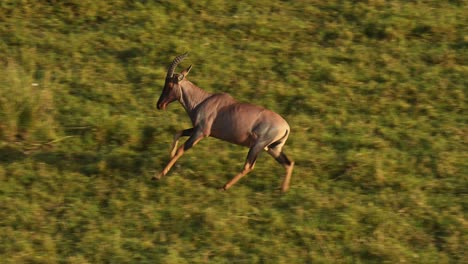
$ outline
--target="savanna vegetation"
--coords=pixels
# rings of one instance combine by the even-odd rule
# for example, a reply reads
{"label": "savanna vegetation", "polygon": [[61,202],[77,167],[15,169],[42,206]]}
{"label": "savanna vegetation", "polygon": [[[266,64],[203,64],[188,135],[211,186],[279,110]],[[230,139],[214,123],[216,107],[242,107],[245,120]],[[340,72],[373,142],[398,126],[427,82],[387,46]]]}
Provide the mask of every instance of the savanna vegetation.
{"label": "savanna vegetation", "polygon": [[[435,263],[466,263],[468,243],[467,203],[468,177],[467,159],[468,5],[464,0],[438,1],[340,1],[265,1],[189,1],[2,0],[0,4],[0,258],[3,263]],[[227,192],[217,190],[242,168],[247,149],[209,138],[204,140],[184,155],[166,178],[156,183],[149,179],[168,162],[170,142],[175,131],[191,127],[189,120],[181,106],[174,102],[164,113],[155,109],[168,65],[174,57],[188,50],[190,55],[181,66],[194,65],[188,79],[210,92],[228,92],[241,101],[258,104],[282,114],[290,124],[292,132],[284,151],[296,162],[289,193],[283,195],[275,189],[281,184],[283,169],[268,155],[261,155],[254,171]]]}

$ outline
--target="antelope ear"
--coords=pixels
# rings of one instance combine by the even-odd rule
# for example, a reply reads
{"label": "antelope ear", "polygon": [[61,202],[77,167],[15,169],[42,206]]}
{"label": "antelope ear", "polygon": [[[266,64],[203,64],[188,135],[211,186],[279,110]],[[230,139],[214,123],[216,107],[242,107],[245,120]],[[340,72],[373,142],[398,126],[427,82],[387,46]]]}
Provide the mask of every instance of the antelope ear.
{"label": "antelope ear", "polygon": [[188,68],[182,71],[181,75],[179,75],[179,81],[181,81],[187,76],[190,71],[192,67],[192,66],[191,64]]}

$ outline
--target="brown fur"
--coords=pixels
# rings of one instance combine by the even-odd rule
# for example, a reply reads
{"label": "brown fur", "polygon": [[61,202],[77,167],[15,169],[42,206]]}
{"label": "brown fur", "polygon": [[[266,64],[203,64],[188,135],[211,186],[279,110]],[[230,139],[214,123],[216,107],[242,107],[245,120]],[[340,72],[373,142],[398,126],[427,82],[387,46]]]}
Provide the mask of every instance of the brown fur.
{"label": "brown fur", "polygon": [[[227,190],[239,180],[253,169],[259,152],[265,150],[286,168],[286,172],[281,189],[284,192],[288,190],[294,162],[287,158],[282,149],[289,135],[290,128],[287,122],[279,115],[272,111],[255,105],[238,102],[228,94],[224,93],[209,94],[186,79],[191,66],[179,74],[174,74],[174,69],[187,55],[183,54],[175,58],[169,68],[163,90],[157,104],[158,109],[165,109],[168,104],[177,100],[181,103],[192,121],[193,128],[177,132],[174,136],[171,153],[171,159],[161,173],[153,178],[159,179],[165,176],[178,159],[189,149],[203,138],[210,136],[229,142],[250,148],[243,170],[230,181],[223,186],[222,190]],[[179,138],[183,136],[189,136],[188,140],[179,148],[177,148]]]}

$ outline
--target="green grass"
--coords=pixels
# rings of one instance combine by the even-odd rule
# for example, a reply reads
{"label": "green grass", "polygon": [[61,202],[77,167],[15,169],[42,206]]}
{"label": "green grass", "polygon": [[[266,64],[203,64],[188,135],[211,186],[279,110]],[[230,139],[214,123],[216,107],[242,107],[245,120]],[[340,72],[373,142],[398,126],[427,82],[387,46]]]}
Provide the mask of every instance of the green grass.
{"label": "green grass", "polygon": [[[0,2],[0,246],[0,258],[6,263],[412,263],[462,263],[467,261],[467,140],[468,34],[467,4],[463,1],[220,1],[11,1]],[[277,190],[284,170],[267,155],[261,155],[254,171],[225,193],[216,190],[242,169],[247,149],[209,138],[204,140],[184,155],[166,178],[158,182],[150,181],[151,176],[162,169],[168,161],[170,143],[175,132],[190,127],[190,122],[181,106],[174,103],[164,112],[155,110],[155,103],[161,91],[167,67],[173,58],[187,50],[191,54],[181,66],[195,65],[188,79],[210,92],[228,92],[241,101],[262,105],[279,113],[287,119],[293,131],[284,150],[296,163],[289,193],[282,195]]]}

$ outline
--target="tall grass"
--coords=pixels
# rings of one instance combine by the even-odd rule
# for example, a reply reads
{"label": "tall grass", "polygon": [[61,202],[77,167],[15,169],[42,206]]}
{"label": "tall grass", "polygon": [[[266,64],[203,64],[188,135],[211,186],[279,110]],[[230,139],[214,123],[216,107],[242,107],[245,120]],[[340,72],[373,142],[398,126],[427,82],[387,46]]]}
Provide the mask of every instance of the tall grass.
{"label": "tall grass", "polygon": [[0,83],[0,138],[5,141],[12,142],[16,140],[39,141],[47,141],[56,138],[57,134],[60,130],[55,118],[56,110],[54,99],[54,92],[47,77],[40,83],[30,74],[26,73],[24,69],[13,60],[8,60],[6,64],[2,65],[1,71],[5,74]]}

